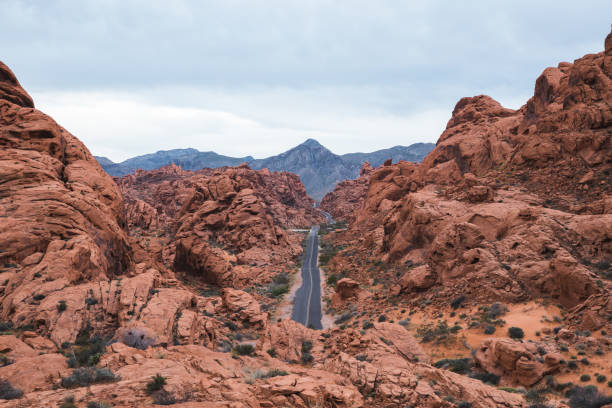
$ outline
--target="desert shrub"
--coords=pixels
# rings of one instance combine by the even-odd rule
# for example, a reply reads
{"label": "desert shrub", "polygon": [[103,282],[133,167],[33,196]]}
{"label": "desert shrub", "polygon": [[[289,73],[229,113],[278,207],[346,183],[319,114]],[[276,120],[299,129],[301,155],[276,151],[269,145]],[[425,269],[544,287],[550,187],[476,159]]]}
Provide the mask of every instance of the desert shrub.
{"label": "desert shrub", "polygon": [[67,309],[67,305],[65,300],[60,300],[56,306],[59,313],[60,313],[66,310]]}
{"label": "desert shrub", "polygon": [[111,408],[110,405],[104,402],[91,401],[87,403],[87,408]]}
{"label": "desert shrub", "polygon": [[80,368],[76,368],[70,376],[62,378],[61,383],[62,387],[67,388],[72,388],[76,387],[87,386],[91,384],[117,381],[121,378],[115,375],[109,368],[89,367],[82,367]]}
{"label": "desert shrub", "polygon": [[339,325],[346,322],[352,318],[355,314],[351,312],[346,312],[334,321],[335,325]]}
{"label": "desert shrub", "polygon": [[77,406],[75,404],[75,399],[73,395],[68,395],[70,396],[65,397],[59,407],[60,408],[77,408]]}
{"label": "desert shrub", "polygon": [[573,370],[577,369],[578,366],[576,362],[574,361],[569,361],[567,364],[567,366],[568,368]]}
{"label": "desert shrub", "polygon": [[276,353],[275,349],[268,349],[267,352],[271,357],[276,357],[277,353]]}
{"label": "desert shrub", "polygon": [[12,386],[9,381],[0,378],[0,399],[9,400],[21,398],[23,395],[22,391]]}
{"label": "desert shrub", "polygon": [[335,287],[339,278],[337,274],[332,274],[327,277],[326,282],[328,286],[332,286]]}
{"label": "desert shrub", "polygon": [[149,336],[145,330],[141,328],[132,328],[123,332],[120,341],[124,344],[134,348],[143,350],[155,344],[155,339]]}
{"label": "desert shrub", "polygon": [[302,353],[301,357],[301,361],[304,365],[305,364],[311,363],[314,359],[314,358],[311,353],[305,352],[307,353]]}
{"label": "desert shrub", "polygon": [[471,373],[470,377],[492,385],[498,385],[500,378],[500,377],[496,375],[491,373],[486,372],[484,373]]}
{"label": "desert shrub", "polygon": [[153,403],[156,405],[172,405],[176,403],[177,401],[175,397],[169,392],[164,389],[160,389],[160,390],[153,393],[152,395],[153,399]]}
{"label": "desert shrub", "polygon": [[250,344],[239,344],[235,346],[234,347],[233,351],[238,355],[251,355],[255,351],[254,347]]}
{"label": "desert shrub", "polygon": [[599,408],[607,404],[612,403],[612,396],[606,396],[598,392],[597,388],[594,386],[587,386],[583,387],[577,386],[569,390],[566,395],[569,397],[569,406],[572,408]]}
{"label": "desert shrub", "polygon": [[521,328],[517,327],[510,327],[508,330],[509,337],[513,339],[522,339],[524,336],[524,332]]}
{"label": "desert shrub", "polygon": [[33,296],[33,298],[35,301],[39,301],[43,300],[46,296],[43,294],[37,294]]}
{"label": "desert shrub", "polygon": [[85,304],[89,306],[92,306],[98,303],[98,300],[94,298],[90,297],[89,297],[85,299]]}
{"label": "desert shrub", "polygon": [[371,321],[367,320],[365,320],[362,325],[362,328],[365,330],[369,329],[373,327],[373,323]]}
{"label": "desert shrub", "polygon": [[604,383],[606,380],[607,379],[605,375],[599,374],[597,375],[596,376],[596,381],[599,383]]}
{"label": "desert shrub", "polygon": [[15,361],[9,357],[3,354],[0,354],[0,367],[2,367],[10,365],[14,363]]}
{"label": "desert shrub", "polygon": [[495,326],[489,325],[487,325],[484,330],[484,333],[488,335],[494,334],[496,330]]}
{"label": "desert shrub", "polygon": [[584,374],[580,376],[580,381],[585,382],[587,382],[591,380],[591,379],[590,375],[586,374]]}
{"label": "desert shrub", "polygon": [[472,403],[465,401],[460,401],[456,403],[457,407],[458,408],[470,408],[472,407]]}
{"label": "desert shrub", "polygon": [[398,324],[404,327],[406,327],[410,325],[411,320],[408,318],[404,319],[403,319],[399,321],[398,320]]}
{"label": "desert shrub", "polygon": [[536,404],[540,404],[544,402],[545,398],[544,393],[545,395],[546,389],[544,388],[532,388],[527,391],[524,396],[525,400],[528,402]]}
{"label": "desert shrub", "polygon": [[265,374],[264,374],[263,378],[269,378],[279,376],[284,376],[288,375],[288,372],[283,370],[277,369],[271,369]]}
{"label": "desert shrub", "polygon": [[436,344],[441,343],[445,343],[456,338],[456,334],[461,328],[461,326],[448,326],[447,321],[439,321],[437,325],[430,323],[423,325],[418,328],[416,333],[417,337],[420,337],[422,342],[430,342],[435,341]]}
{"label": "desert shrub", "polygon": [[453,372],[461,374],[467,374],[473,366],[473,361],[469,358],[460,358],[458,359],[443,359],[438,361],[434,363],[434,366],[438,368],[446,369]]}
{"label": "desert shrub", "polygon": [[285,284],[280,284],[282,285],[275,285],[271,287],[270,292],[271,297],[279,297],[289,292],[289,286]]}
{"label": "desert shrub", "polygon": [[354,357],[359,361],[366,361],[367,357],[366,355],[358,355]]}
{"label": "desert shrub", "polygon": [[148,394],[152,394],[153,392],[161,390],[166,384],[166,378],[160,375],[161,374],[156,374],[155,376],[151,377],[151,379],[146,385],[146,390]]}
{"label": "desert shrub", "polygon": [[308,340],[303,340],[302,342],[301,349],[302,353],[307,353],[311,351],[313,347],[313,346],[312,342]]}
{"label": "desert shrub", "polygon": [[463,302],[467,299],[465,295],[460,295],[452,300],[450,304],[452,308],[456,310],[457,309],[461,306]]}
{"label": "desert shrub", "polygon": [[9,321],[10,322],[0,322],[0,332],[4,332],[9,331],[13,329],[13,323]]}
{"label": "desert shrub", "polygon": [[387,319],[387,317],[383,314],[381,314],[378,318],[378,322],[385,322]]}

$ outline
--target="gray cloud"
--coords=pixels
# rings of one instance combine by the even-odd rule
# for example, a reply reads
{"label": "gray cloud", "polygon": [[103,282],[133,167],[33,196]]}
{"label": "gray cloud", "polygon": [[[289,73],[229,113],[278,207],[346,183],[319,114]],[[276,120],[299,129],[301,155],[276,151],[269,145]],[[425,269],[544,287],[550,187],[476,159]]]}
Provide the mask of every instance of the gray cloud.
{"label": "gray cloud", "polygon": [[[70,91],[76,104],[95,96],[105,103],[106,114],[115,115],[118,122],[112,128],[100,122],[101,132],[109,133],[108,142],[89,146],[93,150],[116,150],[114,138],[129,139],[129,151],[115,153],[117,157],[163,148],[141,140],[145,124],[131,123],[112,112],[124,102],[139,103],[142,121],[159,108],[218,110],[249,121],[250,125],[218,133],[241,141],[243,155],[256,148],[264,154],[278,153],[278,145],[252,142],[265,129],[282,129],[297,139],[310,131],[319,132],[335,150],[370,148],[372,141],[349,147],[338,134],[350,134],[365,139],[363,120],[381,124],[386,135],[371,135],[388,144],[405,144],[413,139],[435,140],[456,100],[462,96],[486,93],[515,108],[531,94],[536,76],[547,66],[601,50],[609,27],[612,4],[608,1],[525,1],[405,2],[388,0],[312,1],[271,0],[265,1],[77,1],[31,2],[3,0],[0,16],[0,58],[9,65],[41,106],[85,141],[93,137],[93,130],[84,128],[65,95]],[[406,119],[420,121],[434,113],[449,112],[439,126],[406,126]],[[160,126],[180,132],[180,123],[170,117]],[[174,140],[198,142],[195,135],[179,134]],[[199,120],[191,124],[203,132],[209,127]],[[219,140],[214,150],[223,151],[223,140]],[[401,137],[402,129],[417,133]],[[113,109],[112,97],[119,98]]]}

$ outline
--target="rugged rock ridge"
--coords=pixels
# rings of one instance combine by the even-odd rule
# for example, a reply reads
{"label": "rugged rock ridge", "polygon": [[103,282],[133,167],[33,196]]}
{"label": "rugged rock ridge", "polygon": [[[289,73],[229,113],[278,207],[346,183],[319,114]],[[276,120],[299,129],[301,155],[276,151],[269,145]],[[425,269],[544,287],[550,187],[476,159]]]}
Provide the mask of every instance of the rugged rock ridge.
{"label": "rugged rock ridge", "polygon": [[107,172],[114,176],[123,176],[134,172],[138,169],[152,170],[173,164],[179,165],[182,169],[195,171],[205,168],[215,168],[229,166],[237,166],[246,161],[252,169],[262,169],[267,168],[272,171],[287,171],[299,175],[311,197],[320,200],[324,194],[332,190],[339,181],[356,178],[363,162],[368,161],[376,167],[389,158],[396,162],[400,160],[419,161],[435,147],[432,143],[418,143],[407,146],[397,146],[368,153],[352,153],[341,155],[336,155],[313,139],[308,139],[303,143],[281,154],[262,159],[255,159],[250,156],[239,158],[223,156],[213,152],[201,152],[195,149],[177,149],[139,156],[124,161],[120,163],[114,163],[106,157],[95,157]]}
{"label": "rugged rock ridge", "polygon": [[[375,276],[378,280],[388,280],[388,292],[416,305],[419,298],[440,303],[461,295],[475,301],[498,301],[515,302],[533,299],[549,298],[571,310],[567,322],[589,330],[610,329],[612,310],[608,299],[612,284],[608,278],[612,253],[612,107],[612,33],[606,39],[604,52],[587,55],[571,63],[561,63],[555,68],[547,68],[536,81],[534,95],[525,105],[516,111],[504,108],[490,97],[484,95],[460,99],[434,150],[419,164],[403,162],[378,168],[371,173],[365,203],[355,214],[355,221],[337,244],[360,248],[356,251],[346,251],[330,263],[330,272],[353,271],[346,276],[365,284],[374,277],[363,266],[365,257],[379,257],[381,261],[403,267],[404,274]],[[596,306],[587,316],[585,304]]]}
{"label": "rugged rock ridge", "polygon": [[203,277],[206,281],[223,286],[241,287],[253,281],[253,277],[265,278],[264,270],[272,264],[283,265],[301,252],[299,238],[287,233],[288,228],[307,227],[324,219],[321,213],[314,209],[314,201],[308,197],[298,177],[294,174],[271,172],[267,170],[253,171],[245,164],[235,168],[207,169],[195,172],[185,171],[174,165],[151,171],[139,171],[118,180],[125,197],[129,225],[140,233],[149,236],[145,245],[156,259],[177,270],[184,271]]}
{"label": "rugged rock ridge", "polygon": [[[568,211],[574,202],[586,199],[609,201],[612,161],[611,137],[612,63],[607,49],[605,53],[587,55],[573,64],[561,63],[558,68],[548,68],[536,82],[535,95],[518,111],[507,110],[487,96],[464,98],[458,102],[436,148],[420,164],[402,163],[377,169],[371,176],[367,199],[357,218],[357,224],[363,227],[381,222],[384,228],[380,249],[389,260],[409,260],[428,263],[441,282],[478,270],[490,274],[494,272],[500,276],[499,288],[510,294],[525,295],[525,287],[535,288],[528,280],[544,278],[547,287],[534,286],[572,306],[597,292],[594,275],[577,262],[583,258],[601,260],[611,255],[609,241],[612,228],[610,216],[577,215],[547,208],[555,204]],[[527,278],[524,271],[527,264],[532,272]],[[602,228],[597,232],[593,229],[596,222]],[[573,270],[567,277],[562,270]],[[555,183],[557,177],[563,177],[563,182]],[[511,265],[506,271],[501,265]],[[600,212],[608,212],[604,205]]]}
{"label": "rugged rock ridge", "polygon": [[83,144],[46,115],[35,109],[29,96],[19,85],[11,71],[4,65],[0,65],[0,76],[3,92],[0,96],[0,204],[0,262],[3,266],[2,307],[2,318],[14,320],[15,324],[42,323],[29,320],[38,307],[38,302],[33,297],[62,289],[86,280],[105,280],[124,273],[132,266],[132,256],[124,226],[121,192],[111,178],[103,171]]}
{"label": "rugged rock ridge", "polygon": [[[182,245],[186,252],[206,242],[205,257],[219,249],[221,257],[228,257],[232,275],[239,273],[240,266],[256,275],[262,272],[251,265],[232,265],[241,259],[229,251],[232,247],[247,253],[263,244],[290,250],[291,238],[278,227],[295,225],[317,216],[295,176],[250,170],[246,166],[209,172],[185,172],[174,166],[154,172],[142,172],[119,182],[126,197],[124,203],[118,186],[107,176],[80,142],[45,115],[29,106],[30,100],[4,65],[0,65],[2,89],[7,96],[0,99],[0,198],[1,202],[0,233],[3,286],[0,298],[2,321],[0,377],[25,393],[14,400],[0,400],[2,407],[57,406],[72,399],[78,406],[101,400],[120,407],[149,406],[156,402],[175,402],[182,406],[249,407],[296,406],[362,407],[414,404],[418,406],[453,407],[450,398],[467,400],[476,408],[495,406],[522,407],[523,398],[414,360],[427,360],[418,344],[396,323],[380,323],[363,332],[337,330],[314,331],[287,320],[272,324],[254,295],[230,287],[214,293],[197,291],[182,275],[174,272],[172,245]],[[166,377],[166,384],[156,391],[147,390],[154,375]],[[272,262],[254,254],[247,261]]]}
{"label": "rugged rock ridge", "polygon": [[369,162],[364,162],[361,168],[359,178],[352,180],[345,180],[337,184],[334,190],[323,197],[319,206],[320,209],[327,212],[336,220],[350,222],[354,221],[354,213],[362,207],[367,191],[370,176],[374,169]]}

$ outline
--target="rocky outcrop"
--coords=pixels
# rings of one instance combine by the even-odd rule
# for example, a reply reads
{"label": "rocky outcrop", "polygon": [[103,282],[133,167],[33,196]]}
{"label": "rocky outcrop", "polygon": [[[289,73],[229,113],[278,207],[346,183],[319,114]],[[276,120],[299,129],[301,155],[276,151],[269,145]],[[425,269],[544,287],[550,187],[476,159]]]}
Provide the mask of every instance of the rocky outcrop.
{"label": "rocky outcrop", "polygon": [[323,215],[315,209],[313,200],[308,197],[298,177],[289,173],[274,173],[267,170],[254,171],[245,164],[235,168],[207,169],[196,172],[185,171],[174,165],[151,171],[139,171],[118,180],[127,203],[127,220],[133,234],[138,233],[142,244],[156,259],[173,269],[201,277],[204,281],[223,286],[241,287],[253,282],[254,277],[261,280],[269,279],[269,275],[264,273],[272,265],[286,264],[287,260],[295,260],[301,249],[299,238],[286,230],[291,228],[304,227],[324,220]]}
{"label": "rocky outcrop", "polygon": [[479,367],[485,371],[500,376],[504,384],[520,384],[527,387],[531,387],[538,382],[546,375],[554,373],[560,370],[562,366],[562,357],[556,349],[552,349],[548,343],[539,344],[527,342],[520,342],[507,339],[488,339],[481,344],[475,353],[474,358]]}
{"label": "rocky outcrop", "polygon": [[333,191],[326,194],[321,201],[319,208],[328,213],[337,221],[346,221],[348,224],[354,221],[356,211],[362,207],[367,191],[370,176],[374,169],[369,162],[365,162],[362,166],[358,178],[353,180],[345,180],[337,184]]}
{"label": "rocky outcrop", "polygon": [[[4,266],[0,308],[3,320],[12,321],[15,326],[32,325],[41,331],[54,331],[54,324],[41,315],[41,306],[57,296],[56,303],[49,307],[55,309],[58,299],[68,300],[77,283],[106,281],[126,272],[132,267],[131,253],[124,227],[121,193],[114,182],[101,168],[83,144],[49,117],[34,108],[31,100],[5,65],[0,64],[0,180],[0,264]],[[78,332],[78,321],[71,323]]]}
{"label": "rocky outcrop", "polygon": [[[608,47],[605,52],[587,55],[571,64],[567,62],[546,70],[536,81],[534,96],[519,110],[506,109],[489,97],[484,95],[460,99],[434,150],[419,164],[402,162],[377,168],[370,175],[366,197],[348,231],[337,235],[338,244],[360,248],[329,262],[329,273],[352,271],[346,276],[365,284],[372,278],[385,279],[362,267],[366,258],[377,257],[393,266],[398,274],[389,277],[389,293],[414,299],[431,290],[438,292],[433,300],[452,299],[461,295],[476,300],[513,302],[547,296],[568,308],[577,307],[589,298],[601,296],[610,291],[611,283],[602,277],[612,253],[612,217],[606,204],[612,197],[608,187],[612,182],[612,153],[610,101],[612,97],[612,61]],[[591,327],[603,327],[605,318],[597,310],[583,321]]]}

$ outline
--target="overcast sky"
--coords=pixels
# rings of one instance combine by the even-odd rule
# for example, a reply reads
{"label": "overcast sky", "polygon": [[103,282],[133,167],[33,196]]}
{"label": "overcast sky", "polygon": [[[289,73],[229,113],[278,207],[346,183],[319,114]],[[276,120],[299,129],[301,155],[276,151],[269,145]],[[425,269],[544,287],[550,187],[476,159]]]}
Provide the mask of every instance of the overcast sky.
{"label": "overcast sky", "polygon": [[535,80],[544,68],[600,51],[612,22],[612,1],[455,1],[318,0],[123,1],[24,1],[0,0],[0,59],[11,67],[38,106],[83,141],[93,153],[116,161],[162,149],[193,147],[229,155],[263,157],[281,152],[311,137],[338,153],[372,150],[422,141],[436,142],[458,98],[486,93],[510,108],[519,108],[532,94]]}

